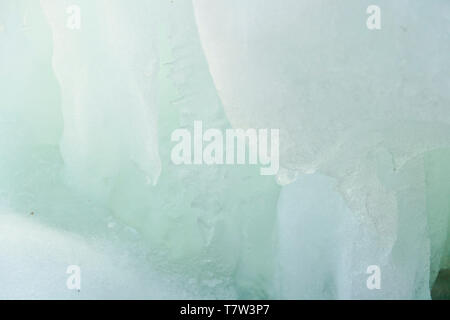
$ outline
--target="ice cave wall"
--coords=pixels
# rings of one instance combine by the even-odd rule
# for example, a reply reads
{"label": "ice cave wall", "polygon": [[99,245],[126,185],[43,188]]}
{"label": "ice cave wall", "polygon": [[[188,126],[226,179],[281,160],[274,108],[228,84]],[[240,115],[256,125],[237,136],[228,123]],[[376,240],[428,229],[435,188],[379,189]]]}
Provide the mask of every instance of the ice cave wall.
{"label": "ice cave wall", "polygon": [[[162,297],[317,298],[429,298],[430,288],[440,268],[449,268],[450,245],[449,238],[449,77],[449,2],[378,1],[383,9],[383,29],[377,33],[365,29],[365,1],[264,1],[133,1],[0,0],[0,65],[1,104],[0,193],[3,208],[0,274],[22,269],[21,292],[28,292],[25,279],[32,278],[34,267],[53,268],[41,262],[48,256],[64,265],[68,246],[82,262],[100,256],[98,264],[86,264],[94,272],[111,261],[106,255],[123,257],[124,264],[108,269],[92,297],[105,297],[109,284],[129,269],[127,261],[144,261],[128,279],[137,290],[129,297]],[[200,118],[207,127],[280,128],[282,169],[276,180],[284,186],[280,189],[271,177],[261,177],[256,167],[175,167],[170,160],[170,134],[174,129],[190,126]],[[365,286],[367,265],[379,265],[383,271],[383,290],[369,292]],[[67,6],[75,4],[82,8],[82,32],[67,29]],[[53,297],[44,276],[34,292],[38,297]],[[34,212],[42,227],[9,216],[13,210],[16,216]],[[46,246],[47,240],[34,242],[34,249],[19,232],[62,244],[56,247]],[[153,270],[170,276],[165,284],[156,284]],[[33,252],[32,259],[22,259],[20,252]],[[115,287],[117,294],[126,287],[126,280]],[[151,290],[147,290],[138,284],[142,278]],[[8,288],[19,288],[13,280]]]}
{"label": "ice cave wall", "polygon": [[[448,57],[450,42],[450,3],[446,1],[376,1],[382,12],[382,30],[372,31],[366,27],[366,9],[374,3],[367,1],[280,1],[193,0],[201,40],[217,90],[232,125],[239,127],[281,128],[281,163],[283,167],[279,180],[289,182],[300,174],[317,174],[310,177],[300,176],[294,184],[283,188],[279,202],[278,220],[280,224],[280,290],[283,297],[321,297],[325,291],[330,298],[426,298],[440,268],[448,267],[449,247],[449,177],[450,109],[450,61]],[[369,293],[363,280],[368,265],[379,265],[389,279],[384,290]]]}
{"label": "ice cave wall", "polygon": [[[3,1],[5,15],[20,26],[25,15],[33,18],[25,29],[10,34],[3,51],[5,68],[2,84],[15,90],[2,109],[2,118],[17,117],[14,126],[5,127],[5,143],[2,152],[10,157],[5,159],[2,174],[10,176],[1,183],[8,212],[37,216],[40,222],[64,231],[80,234],[95,242],[97,238],[122,239],[125,245],[112,241],[124,251],[136,241],[148,257],[150,268],[169,275],[181,274],[193,289],[190,296],[209,297],[266,297],[273,268],[273,229],[279,188],[271,177],[260,177],[258,168],[250,166],[230,167],[178,167],[172,164],[170,158],[172,130],[182,127],[192,127],[194,120],[202,119],[205,127],[225,128],[229,126],[209,74],[201,48],[190,2],[141,1],[132,6],[122,1]],[[82,8],[83,24],[79,33],[66,27],[66,8],[74,4]],[[26,269],[21,273],[26,274],[36,266],[32,263],[16,264],[12,262],[4,268]],[[36,93],[30,97],[22,86],[25,78]],[[17,239],[7,234],[4,245],[18,245]],[[179,297],[184,290],[168,289],[168,296]],[[18,83],[11,83],[7,76],[12,72],[18,75]],[[5,219],[15,231],[20,221]],[[55,297],[35,290],[36,297]],[[30,66],[20,65],[21,60],[31,59]],[[35,252],[50,250],[46,246],[37,248]],[[85,261],[91,254],[87,253],[77,260]],[[42,235],[42,228],[36,229],[33,235]],[[31,133],[27,121],[37,128]],[[68,239],[69,245],[84,247]],[[20,41],[21,46],[15,47],[9,44]],[[48,74],[48,80],[42,78],[41,73]],[[51,139],[44,139],[49,130]],[[62,235],[54,233],[55,241]],[[29,260],[37,264],[39,259]]]}

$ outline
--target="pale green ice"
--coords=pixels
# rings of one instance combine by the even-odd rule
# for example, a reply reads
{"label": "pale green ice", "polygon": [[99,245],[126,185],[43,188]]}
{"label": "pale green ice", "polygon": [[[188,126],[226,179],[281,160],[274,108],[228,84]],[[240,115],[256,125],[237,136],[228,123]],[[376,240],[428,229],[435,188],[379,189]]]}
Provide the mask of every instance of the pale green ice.
{"label": "pale green ice", "polygon": [[[0,298],[89,299],[195,299],[428,299],[440,270],[450,269],[450,21],[450,4],[447,0],[423,1],[376,1],[382,10],[382,30],[370,31],[366,26],[368,1],[294,0],[275,1],[237,0],[0,0]],[[280,128],[280,170],[277,176],[262,176],[256,165],[173,165],[171,133],[178,128],[191,128],[197,119],[207,128]],[[82,272],[82,290],[73,292],[66,287],[68,265],[80,265]],[[381,267],[381,289],[368,290],[366,269],[372,265]],[[70,4],[81,8],[81,30],[67,28]],[[450,284],[438,282],[444,294]]]}

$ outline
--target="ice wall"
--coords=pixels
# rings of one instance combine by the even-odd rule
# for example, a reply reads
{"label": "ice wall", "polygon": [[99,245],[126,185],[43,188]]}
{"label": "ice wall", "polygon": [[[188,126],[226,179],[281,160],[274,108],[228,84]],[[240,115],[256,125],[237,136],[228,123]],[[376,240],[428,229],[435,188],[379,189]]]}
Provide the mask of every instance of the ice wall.
{"label": "ice wall", "polygon": [[[450,253],[448,235],[449,216],[448,153],[450,141],[449,85],[450,5],[448,1],[376,1],[382,12],[381,30],[371,32],[366,26],[366,10],[374,1],[283,1],[193,0],[202,43],[215,84],[231,123],[238,127],[268,127],[281,129],[281,181],[289,182],[298,175],[298,181],[282,189],[278,212],[280,240],[280,294],[287,298],[327,297],[334,298],[427,298],[439,268],[444,267]],[[366,267],[375,264],[384,270],[385,288],[371,293],[365,286]],[[315,174],[312,178],[302,174]]]}
{"label": "ice wall", "polygon": [[[62,252],[81,245],[73,241],[60,241],[68,232],[82,235],[96,244],[99,238],[114,247],[120,242],[120,252],[139,246],[150,268],[185,287],[195,297],[225,298],[236,297],[267,297],[273,269],[273,228],[279,187],[272,178],[259,176],[259,168],[254,166],[222,167],[176,167],[170,160],[172,131],[181,127],[192,127],[194,120],[202,120],[205,128],[229,128],[229,124],[217,95],[201,48],[190,1],[139,1],[132,5],[122,1],[22,1],[20,9],[8,1],[5,16],[23,16],[27,10],[43,24],[39,35],[47,40],[39,45],[47,49],[40,57],[53,86],[47,90],[42,78],[34,78],[30,80],[40,94],[55,93],[54,100],[48,102],[28,101],[21,104],[26,119],[32,122],[30,110],[54,107],[52,116],[43,117],[42,126],[56,127],[39,167],[33,160],[28,169],[14,159],[24,156],[35,159],[37,155],[33,148],[41,148],[44,142],[33,142],[33,133],[18,130],[24,137],[23,153],[13,152],[3,171],[23,172],[23,179],[16,181],[18,190],[25,190],[24,181],[30,181],[29,200],[17,196],[7,183],[3,188],[8,210],[59,230],[48,237],[62,243],[56,252]],[[72,4],[81,7],[82,21],[80,30],[67,28],[68,9]],[[45,259],[47,247],[37,246],[35,261]],[[35,39],[18,32],[10,41],[21,39],[26,43]],[[3,245],[27,246],[27,242],[7,239]],[[133,296],[139,295],[143,298],[155,297],[156,292],[138,291]],[[27,78],[30,68],[22,67],[16,69],[21,73],[20,82]],[[92,249],[86,256],[97,254],[108,257],[114,250],[104,252]],[[3,270],[12,270],[17,267],[12,256]],[[5,55],[5,61],[15,60],[13,47]],[[177,291],[169,289],[168,297],[178,297]],[[15,139],[15,132],[7,131],[8,140]],[[25,270],[32,270],[35,264],[26,262]],[[100,291],[84,297],[103,297]],[[16,103],[16,97],[11,97],[4,104]],[[119,268],[111,274],[122,273],[124,268]],[[3,108],[1,113],[6,116],[9,109]],[[138,271],[129,277],[143,276]],[[108,276],[104,281],[113,281],[114,276]],[[44,132],[36,130],[36,138]],[[91,270],[101,267],[87,265]],[[184,276],[177,280],[174,274]]]}
{"label": "ice wall", "polygon": [[[449,2],[379,1],[382,11],[382,30],[371,32],[365,27],[367,1],[295,1],[179,0],[167,1],[73,0],[0,0],[0,298],[56,298],[430,298],[430,289],[440,268],[450,268],[450,208],[449,101]],[[282,169],[277,178],[260,176],[255,166],[175,166],[170,159],[172,131],[179,128],[192,128],[194,120],[202,120],[205,128],[280,128]],[[80,264],[86,275],[81,293],[66,291],[64,278],[67,264]],[[366,267],[377,264],[382,270],[382,291],[368,291]],[[67,28],[68,6],[81,7],[81,30]]]}

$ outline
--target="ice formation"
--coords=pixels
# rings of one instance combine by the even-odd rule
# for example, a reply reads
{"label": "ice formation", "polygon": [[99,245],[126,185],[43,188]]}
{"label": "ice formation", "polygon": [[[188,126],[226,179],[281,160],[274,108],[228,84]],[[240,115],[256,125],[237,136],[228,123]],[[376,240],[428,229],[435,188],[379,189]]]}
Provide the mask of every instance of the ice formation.
{"label": "ice formation", "polygon": [[[0,298],[279,298],[296,299],[427,298],[440,269],[450,269],[450,61],[450,3],[446,1],[376,1],[382,9],[382,30],[370,31],[365,26],[369,1],[293,0],[276,1],[238,0],[133,0],[0,0]],[[278,177],[260,176],[258,166],[175,166],[171,161],[171,133],[178,128],[191,128],[197,119],[210,128],[280,128],[280,166]],[[79,264],[83,271],[82,291],[73,293],[65,287],[67,265]],[[382,270],[381,290],[368,290],[366,269],[375,264]],[[81,29],[67,28],[68,6],[81,7]]]}
{"label": "ice formation", "polygon": [[[440,266],[444,267],[450,251],[448,240],[449,194],[450,91],[449,28],[450,3],[443,1],[428,3],[417,1],[377,1],[383,11],[383,29],[379,32],[371,32],[362,25],[362,17],[356,12],[362,12],[371,4],[367,1],[348,1],[344,4],[334,1],[256,1],[221,0],[217,1],[193,0],[203,46],[214,81],[231,123],[239,127],[282,127],[281,164],[286,170],[305,174],[318,173],[312,177],[299,177],[295,185],[285,187],[281,194],[278,213],[281,250],[280,254],[282,297],[320,297],[325,290],[330,298],[360,298],[369,297],[402,298],[424,298],[429,296],[429,283],[433,283]],[[377,261],[389,278],[384,291],[369,292],[360,278],[371,261]],[[314,278],[310,276],[323,260],[327,261]],[[299,281],[291,281],[296,273]],[[312,292],[313,283],[319,288]],[[320,174],[329,176],[328,182]]]}

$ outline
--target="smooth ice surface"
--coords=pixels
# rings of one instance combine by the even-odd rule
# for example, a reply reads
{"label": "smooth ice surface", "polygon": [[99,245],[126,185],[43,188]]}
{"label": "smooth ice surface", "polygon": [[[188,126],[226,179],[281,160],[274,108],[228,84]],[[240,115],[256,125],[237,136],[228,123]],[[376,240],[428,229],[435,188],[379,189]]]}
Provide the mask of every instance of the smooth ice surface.
{"label": "smooth ice surface", "polygon": [[[440,269],[450,268],[450,57],[450,3],[446,1],[377,1],[382,10],[382,30],[371,32],[365,26],[369,1],[295,0],[213,0],[71,0],[0,0],[0,298],[231,298],[333,298],[430,298],[430,290]],[[261,177],[257,166],[175,166],[170,159],[172,131],[179,128],[191,129],[195,120],[202,120],[205,128],[280,128],[281,169],[277,177]],[[82,292],[72,292],[65,287],[67,265],[82,266]],[[366,286],[368,265],[378,265],[382,271],[382,290],[370,291]],[[68,5],[81,7],[81,30],[67,29]]]}

